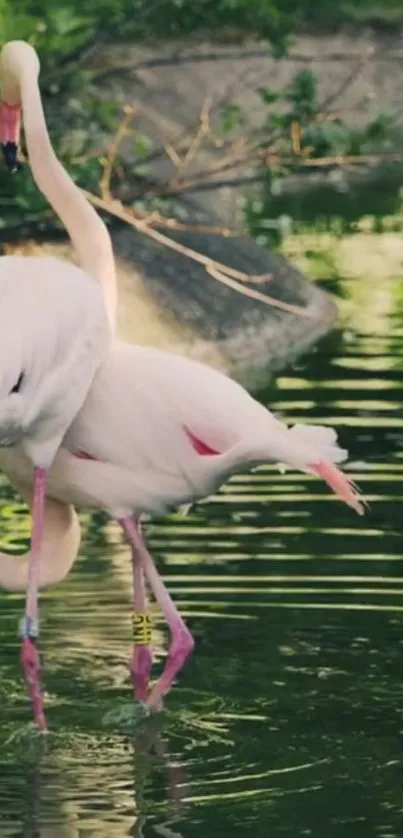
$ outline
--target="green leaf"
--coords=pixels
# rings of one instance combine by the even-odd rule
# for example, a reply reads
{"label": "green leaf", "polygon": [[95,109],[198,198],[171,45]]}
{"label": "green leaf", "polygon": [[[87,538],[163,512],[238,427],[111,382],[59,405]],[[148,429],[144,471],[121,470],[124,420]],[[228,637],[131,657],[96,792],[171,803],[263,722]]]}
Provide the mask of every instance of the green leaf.
{"label": "green leaf", "polygon": [[289,114],[284,114],[274,113],[269,115],[267,122],[268,127],[272,129],[280,129],[284,130],[285,128],[289,127],[291,120]]}
{"label": "green leaf", "polygon": [[68,7],[59,7],[57,8],[51,9],[47,16],[48,21],[58,35],[62,35],[65,36],[84,28],[88,28],[92,22],[90,17],[75,16]]}
{"label": "green leaf", "polygon": [[314,116],[317,110],[318,81],[317,75],[314,71],[305,69],[296,73],[285,93],[285,98],[292,106],[292,113],[294,118],[301,122],[307,121]]}
{"label": "green leaf", "polygon": [[149,137],[145,135],[136,133],[134,137],[133,148],[134,152],[137,157],[143,158],[148,156],[152,150],[153,144]]}
{"label": "green leaf", "polygon": [[228,103],[222,111],[221,116],[221,128],[224,133],[228,133],[245,124],[245,116],[241,107],[235,103]]}
{"label": "green leaf", "polygon": [[394,121],[395,116],[393,111],[388,110],[380,113],[372,120],[368,124],[365,130],[366,136],[369,140],[382,140],[386,138],[389,129]]}
{"label": "green leaf", "polygon": [[274,103],[278,101],[280,97],[280,93],[273,89],[266,86],[262,86],[257,89],[257,93],[258,93],[262,101],[266,104],[270,104]]}

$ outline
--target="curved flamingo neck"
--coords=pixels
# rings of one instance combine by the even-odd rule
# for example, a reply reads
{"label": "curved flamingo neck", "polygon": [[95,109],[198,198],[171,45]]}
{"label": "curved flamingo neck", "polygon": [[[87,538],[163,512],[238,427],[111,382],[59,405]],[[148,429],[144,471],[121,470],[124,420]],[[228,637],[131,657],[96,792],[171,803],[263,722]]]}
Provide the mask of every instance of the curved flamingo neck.
{"label": "curved flamingo neck", "polygon": [[[28,43],[19,41],[6,43],[0,53],[1,94],[7,110],[7,119],[14,120],[14,133],[18,137],[19,123],[18,105],[22,105],[24,129],[29,161],[34,179],[39,189],[49,202],[64,225],[77,252],[82,268],[101,285],[112,329],[115,328],[117,297],[115,264],[110,236],[107,227],[59,162],[53,150],[48,133],[38,83],[39,63],[36,53]],[[9,142],[17,141],[11,138]]]}

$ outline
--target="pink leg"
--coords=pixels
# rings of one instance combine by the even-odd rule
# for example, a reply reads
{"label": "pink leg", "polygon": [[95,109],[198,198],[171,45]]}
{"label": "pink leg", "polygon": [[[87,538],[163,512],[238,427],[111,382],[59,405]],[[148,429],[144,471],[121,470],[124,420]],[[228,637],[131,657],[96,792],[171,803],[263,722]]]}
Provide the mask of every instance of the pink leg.
{"label": "pink leg", "polygon": [[[133,587],[133,629],[134,641],[130,666],[131,676],[135,697],[139,700],[145,702],[148,696],[148,689],[152,663],[152,649],[150,643],[135,641],[138,630],[141,638],[143,626],[143,641],[147,638],[149,625],[147,612],[145,575],[127,529],[127,521],[132,519],[123,519],[119,521],[131,545],[132,553]],[[136,529],[141,540],[141,531],[140,524],[132,522]],[[136,628],[136,621],[139,627]]]}
{"label": "pink leg", "polygon": [[150,709],[157,709],[160,705],[162,697],[169,691],[175,677],[182,668],[194,647],[194,640],[183,620],[177,610],[154,564],[153,560],[146,547],[135,522],[127,517],[124,521],[124,527],[126,535],[136,552],[138,559],[168,624],[172,637],[165,668],[160,678],[154,687],[148,700],[147,704]]}
{"label": "pink leg", "polygon": [[40,554],[43,534],[44,520],[44,511],[47,477],[45,469],[36,468],[34,474],[34,493],[32,519],[32,529],[31,548],[28,575],[28,585],[26,598],[25,615],[20,625],[21,643],[21,661],[24,671],[25,678],[33,706],[34,719],[40,730],[46,730],[47,725],[43,707],[43,697],[40,684],[40,663],[37,645],[37,640],[39,632],[38,607],[38,581],[40,565]]}

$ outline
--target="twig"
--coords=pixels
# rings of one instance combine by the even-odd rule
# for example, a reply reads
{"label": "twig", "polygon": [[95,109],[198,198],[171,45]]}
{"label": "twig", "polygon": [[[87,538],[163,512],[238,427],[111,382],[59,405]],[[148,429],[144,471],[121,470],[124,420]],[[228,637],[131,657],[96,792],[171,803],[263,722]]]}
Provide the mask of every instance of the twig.
{"label": "twig", "polygon": [[[262,301],[276,308],[295,314],[300,315],[304,312],[303,316],[308,317],[312,317],[312,316],[299,307],[287,303],[260,292],[253,289],[248,289],[247,291],[243,288],[241,293],[243,293],[250,298]],[[240,290],[237,282],[224,274],[212,264],[206,266],[207,273],[220,282],[229,287],[237,291]]]}
{"label": "twig", "polygon": [[200,114],[198,127],[195,135],[190,142],[184,157],[180,158],[178,153],[179,161],[174,174],[170,180],[170,184],[172,185],[176,183],[181,172],[182,172],[187,168],[197,152],[204,137],[210,133],[209,115],[212,105],[212,93],[207,93],[203,102]]}
{"label": "twig", "polygon": [[281,161],[287,164],[293,163],[293,165],[299,164],[304,167],[313,167],[317,166],[321,167],[330,166],[357,165],[374,163],[384,159],[393,160],[399,160],[403,159],[403,152],[393,151],[395,152],[382,152],[365,155],[336,155],[332,157],[313,158],[315,157],[289,160],[285,158]]}
{"label": "twig", "polygon": [[136,111],[135,107],[126,105],[124,108],[124,115],[119,125],[111,142],[104,167],[103,173],[100,182],[101,194],[104,199],[111,199],[110,186],[110,182],[113,169],[118,152],[123,139],[127,132],[128,126],[132,120]]}
{"label": "twig", "polygon": [[156,195],[161,196],[173,194],[188,189],[207,177],[227,171],[237,167],[244,161],[248,155],[249,151],[255,153],[258,149],[254,147],[247,148],[247,141],[245,137],[241,137],[236,140],[230,153],[220,159],[213,162],[209,168],[189,175],[183,178],[174,180],[172,177],[164,183],[158,184],[146,191],[144,196],[149,197]]}
{"label": "twig", "polygon": [[[224,227],[217,225],[204,225],[186,224],[173,218],[166,218],[156,211],[151,220],[147,219],[150,225],[156,223],[161,226],[171,229],[175,229],[183,231],[192,232],[212,234],[218,234],[226,238],[239,236],[239,231],[228,227]],[[144,216],[144,220],[146,220],[147,216]]]}
{"label": "twig", "polygon": [[374,50],[371,48],[366,54],[361,55],[356,64],[349,74],[336,91],[328,96],[324,101],[319,108],[319,114],[326,114],[334,103],[340,98],[359,76],[365,65],[373,56]]}
{"label": "twig", "polygon": [[220,282],[232,288],[241,294],[260,301],[268,305],[308,319],[315,319],[314,314],[305,308],[289,304],[271,297],[253,289],[246,289],[242,283],[259,283],[273,278],[273,274],[259,275],[250,275],[232,268],[181,244],[150,227],[145,221],[136,219],[119,201],[96,196],[84,189],[81,191],[91,203],[115,216],[128,224],[138,231],[146,235],[163,245],[203,265],[207,273]]}
{"label": "twig", "polygon": [[182,162],[182,159],[179,154],[171,143],[167,143],[164,145],[164,149],[168,157],[171,161],[175,167],[179,168]]}
{"label": "twig", "polygon": [[301,127],[299,121],[294,120],[291,125],[291,137],[292,147],[295,154],[300,154],[302,150],[301,147]]}

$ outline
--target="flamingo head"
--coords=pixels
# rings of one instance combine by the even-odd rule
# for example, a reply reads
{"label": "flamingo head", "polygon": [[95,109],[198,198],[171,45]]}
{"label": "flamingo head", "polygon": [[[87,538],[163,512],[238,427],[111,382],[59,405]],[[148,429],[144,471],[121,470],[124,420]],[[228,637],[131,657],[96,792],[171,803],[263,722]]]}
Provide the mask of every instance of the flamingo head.
{"label": "flamingo head", "polygon": [[0,53],[0,142],[5,162],[9,171],[14,172],[22,167],[17,158],[20,134],[22,91],[25,83],[38,76],[39,70],[39,62],[36,52],[28,43],[21,41],[9,41],[2,49]]}

